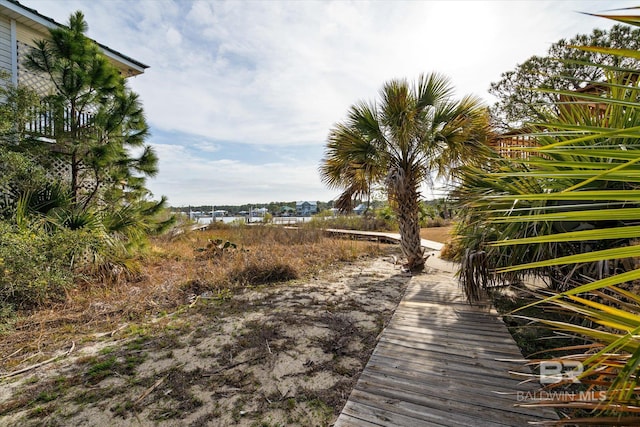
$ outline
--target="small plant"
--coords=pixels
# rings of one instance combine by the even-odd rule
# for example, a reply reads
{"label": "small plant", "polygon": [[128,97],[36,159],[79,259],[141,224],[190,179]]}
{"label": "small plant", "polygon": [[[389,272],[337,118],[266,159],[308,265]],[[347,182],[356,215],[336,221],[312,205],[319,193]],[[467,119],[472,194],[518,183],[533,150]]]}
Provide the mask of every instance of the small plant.
{"label": "small plant", "polygon": [[112,375],[114,371],[114,368],[117,362],[116,358],[117,357],[113,356],[106,359],[96,363],[89,368],[87,372],[87,375],[91,383],[95,384],[99,382],[105,378]]}

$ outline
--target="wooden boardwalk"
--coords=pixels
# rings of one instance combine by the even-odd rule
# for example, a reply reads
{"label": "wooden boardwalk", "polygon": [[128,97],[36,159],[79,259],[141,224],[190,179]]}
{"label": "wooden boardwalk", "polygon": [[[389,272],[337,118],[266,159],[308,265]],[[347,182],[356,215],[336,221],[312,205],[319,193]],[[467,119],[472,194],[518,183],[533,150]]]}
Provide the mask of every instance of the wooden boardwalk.
{"label": "wooden boardwalk", "polygon": [[523,357],[508,331],[494,309],[473,307],[466,303],[457,283],[450,274],[442,272],[413,277],[406,294],[389,324],[383,332],[379,342],[334,426],[339,427],[364,426],[394,426],[407,427],[430,426],[525,426],[528,422],[558,418],[551,409],[516,408],[517,392],[531,392],[537,389],[537,384],[523,384],[509,375],[508,370],[522,370],[521,362],[504,362],[499,359],[517,360]]}
{"label": "wooden boardwalk", "polygon": [[[385,232],[363,231],[340,229],[324,229],[325,233],[336,235],[348,235],[363,238],[368,238],[395,243],[400,243],[400,235],[397,233]],[[423,239],[421,239],[421,244],[424,249],[439,251],[445,246],[441,243]]]}

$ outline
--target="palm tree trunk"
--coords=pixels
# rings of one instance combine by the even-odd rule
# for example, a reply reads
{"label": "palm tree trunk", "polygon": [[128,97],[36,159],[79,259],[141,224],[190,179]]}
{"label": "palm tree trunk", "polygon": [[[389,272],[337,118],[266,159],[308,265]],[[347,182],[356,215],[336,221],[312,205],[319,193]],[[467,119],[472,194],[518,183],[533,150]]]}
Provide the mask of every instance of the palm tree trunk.
{"label": "palm tree trunk", "polygon": [[403,254],[407,259],[406,267],[412,271],[422,271],[425,265],[424,252],[421,246],[419,215],[419,195],[415,181],[413,177],[401,170],[391,171],[387,178],[387,184],[389,187],[389,193],[395,200],[395,210],[398,218],[401,243],[400,243]]}
{"label": "palm tree trunk", "polygon": [[401,239],[401,248],[404,255],[407,259],[407,268],[412,271],[420,271],[424,269],[424,252],[421,246],[420,227],[418,213],[417,193],[414,198],[408,197],[403,200],[398,200],[398,213],[399,228]]}

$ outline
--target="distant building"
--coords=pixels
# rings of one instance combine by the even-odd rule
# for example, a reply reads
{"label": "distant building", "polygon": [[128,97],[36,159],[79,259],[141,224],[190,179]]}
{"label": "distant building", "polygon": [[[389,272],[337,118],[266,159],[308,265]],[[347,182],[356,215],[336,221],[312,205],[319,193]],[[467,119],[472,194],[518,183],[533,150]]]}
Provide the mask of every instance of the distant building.
{"label": "distant building", "polygon": [[363,203],[362,203],[355,207],[354,209],[354,213],[358,215],[362,215],[367,209],[367,205]]}
{"label": "distant building", "polygon": [[317,206],[317,202],[305,201],[296,202],[296,214],[299,216],[309,216],[318,212]]}
{"label": "distant building", "polygon": [[258,209],[253,209],[251,212],[251,216],[256,216],[263,217],[270,212],[268,210],[267,208],[256,208]]}
{"label": "distant building", "polygon": [[280,215],[283,216],[290,216],[296,213],[296,209],[293,208],[289,206],[282,206],[280,210]]}

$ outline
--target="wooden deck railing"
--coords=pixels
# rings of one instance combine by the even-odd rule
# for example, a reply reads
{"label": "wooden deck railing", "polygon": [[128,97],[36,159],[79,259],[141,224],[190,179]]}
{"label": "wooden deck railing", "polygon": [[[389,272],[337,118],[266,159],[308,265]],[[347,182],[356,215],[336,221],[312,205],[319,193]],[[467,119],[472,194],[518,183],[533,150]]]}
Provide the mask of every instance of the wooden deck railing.
{"label": "wooden deck railing", "polygon": [[74,125],[81,129],[91,128],[93,125],[94,114],[83,112],[76,112],[74,115],[69,108],[64,109],[61,113],[56,114],[54,107],[46,102],[40,105],[42,106],[34,107],[32,114],[33,119],[25,124],[25,132],[36,137],[42,137],[55,140],[62,134],[71,131]]}

